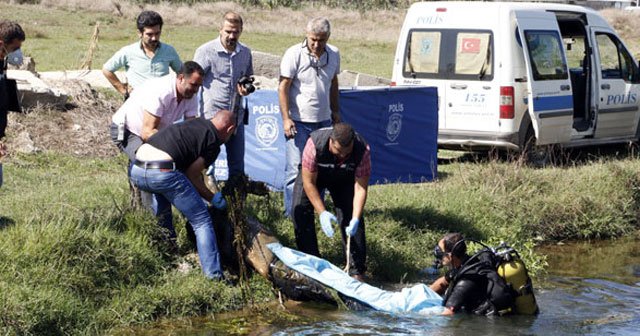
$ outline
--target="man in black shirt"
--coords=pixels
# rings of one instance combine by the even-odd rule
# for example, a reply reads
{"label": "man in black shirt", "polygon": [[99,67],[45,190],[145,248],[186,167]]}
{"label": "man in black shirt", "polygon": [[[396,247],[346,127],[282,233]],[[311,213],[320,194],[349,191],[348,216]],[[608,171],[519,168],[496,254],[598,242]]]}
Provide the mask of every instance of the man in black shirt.
{"label": "man in black shirt", "polygon": [[[370,148],[364,139],[347,123],[338,123],[330,128],[321,128],[311,133],[303,152],[301,168],[295,183],[292,204],[294,229],[298,250],[319,257],[319,252],[314,220],[314,209],[319,215],[321,227],[326,236],[331,238],[334,234],[333,223],[339,223],[338,227],[342,235],[343,246],[352,243],[350,253],[346,257],[350,266],[349,273],[357,280],[362,281],[366,270],[366,244],[363,213],[368,191],[368,183],[371,171]],[[328,211],[320,194],[325,189],[330,191],[336,215]]]}
{"label": "man in black shirt", "polygon": [[213,224],[205,203],[202,199],[208,200],[219,209],[227,206],[221,193],[213,194],[206,186],[201,174],[204,169],[214,162],[220,151],[220,147],[235,131],[235,119],[232,113],[225,109],[215,114],[214,118],[210,120],[198,118],[171,125],[161,130],[149,138],[148,142],[144,144],[138,149],[130,177],[133,184],[143,190],[154,193],[158,196],[158,207],[171,207],[171,203],[186,216],[193,228],[196,236],[196,244],[203,271],[206,277],[219,280],[223,277]]}
{"label": "man in black shirt", "polygon": [[5,131],[7,124],[7,115],[9,107],[10,94],[15,95],[15,91],[9,92],[8,89],[6,74],[7,63],[11,61],[9,54],[19,50],[23,41],[25,40],[25,34],[20,25],[14,22],[5,20],[0,20],[0,187],[2,184],[2,166],[1,159],[6,153],[6,148],[1,139],[5,136]]}

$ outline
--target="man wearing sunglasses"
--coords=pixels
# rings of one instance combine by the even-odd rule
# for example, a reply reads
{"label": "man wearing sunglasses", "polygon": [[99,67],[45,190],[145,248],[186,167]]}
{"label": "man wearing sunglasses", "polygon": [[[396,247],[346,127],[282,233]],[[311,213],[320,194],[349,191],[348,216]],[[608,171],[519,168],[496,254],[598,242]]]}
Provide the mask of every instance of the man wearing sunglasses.
{"label": "man wearing sunglasses", "polygon": [[515,300],[513,291],[497,273],[493,261],[487,258],[487,253],[479,253],[471,257],[467,253],[467,247],[463,235],[459,233],[449,233],[442,238],[434,248],[434,255],[438,263],[449,268],[446,275],[436,280],[429,288],[443,296],[443,302],[444,308],[443,315],[452,315],[462,311],[479,315],[498,315],[507,310],[514,304]]}
{"label": "man wearing sunglasses", "polygon": [[278,90],[280,109],[282,115],[284,133],[287,140],[286,151],[285,186],[284,198],[285,212],[287,216],[292,215],[291,206],[294,184],[299,171],[302,151],[311,133],[316,130],[340,122],[338,99],[338,74],[340,70],[340,55],[337,48],[327,43],[330,36],[330,24],[328,18],[318,17],[309,21],[306,28],[306,36],[303,42],[290,47],[285,53],[282,59],[280,69],[280,81]]}

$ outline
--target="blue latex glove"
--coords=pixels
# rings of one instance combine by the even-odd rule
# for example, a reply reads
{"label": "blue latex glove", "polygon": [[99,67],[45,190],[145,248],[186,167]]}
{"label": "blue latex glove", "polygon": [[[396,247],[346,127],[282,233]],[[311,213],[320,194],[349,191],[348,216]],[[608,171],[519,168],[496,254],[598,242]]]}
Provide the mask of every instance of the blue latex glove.
{"label": "blue latex glove", "polygon": [[321,227],[326,236],[330,238],[333,236],[334,232],[332,225],[332,221],[337,224],[337,218],[331,213],[325,210],[320,215],[320,221]]}
{"label": "blue latex glove", "polygon": [[358,218],[352,218],[349,223],[349,224],[345,230],[346,234],[349,236],[353,236],[356,232],[358,228],[360,222]]}
{"label": "blue latex glove", "polygon": [[219,210],[223,210],[226,209],[227,205],[226,201],[224,197],[221,192],[217,192],[213,197],[211,201],[212,206]]}

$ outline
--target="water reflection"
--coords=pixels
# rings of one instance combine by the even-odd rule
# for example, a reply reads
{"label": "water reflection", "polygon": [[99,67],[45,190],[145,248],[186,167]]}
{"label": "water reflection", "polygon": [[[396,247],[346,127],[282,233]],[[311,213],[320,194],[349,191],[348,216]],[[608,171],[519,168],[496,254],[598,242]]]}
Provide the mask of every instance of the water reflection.
{"label": "water reflection", "polygon": [[199,322],[192,320],[187,328],[158,328],[152,334],[196,335],[234,334],[239,335],[446,335],[616,335],[637,335],[640,327],[640,245],[637,240],[629,239],[606,242],[570,244],[546,247],[541,251],[548,256],[549,267],[547,277],[535,280],[536,295],[541,312],[538,316],[483,317],[460,314],[454,317],[407,315],[398,316],[372,311],[341,311],[329,306],[288,302],[286,312],[275,306],[261,313],[247,312],[216,316],[215,320],[202,318]]}

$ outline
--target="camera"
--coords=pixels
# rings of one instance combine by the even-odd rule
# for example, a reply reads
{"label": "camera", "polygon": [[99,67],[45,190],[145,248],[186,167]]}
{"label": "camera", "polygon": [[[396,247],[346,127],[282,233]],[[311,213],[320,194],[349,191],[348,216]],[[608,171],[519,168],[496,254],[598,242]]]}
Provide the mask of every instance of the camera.
{"label": "camera", "polygon": [[242,86],[248,93],[253,93],[256,89],[253,83],[255,79],[254,77],[250,76],[243,76],[238,80],[238,84]]}

